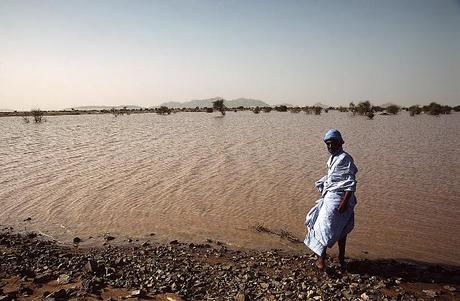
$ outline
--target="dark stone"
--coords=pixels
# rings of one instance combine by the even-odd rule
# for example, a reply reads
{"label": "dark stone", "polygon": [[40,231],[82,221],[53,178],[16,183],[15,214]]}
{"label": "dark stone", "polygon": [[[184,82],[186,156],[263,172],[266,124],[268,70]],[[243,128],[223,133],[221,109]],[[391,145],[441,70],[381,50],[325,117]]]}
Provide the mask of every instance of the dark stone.
{"label": "dark stone", "polygon": [[33,293],[33,289],[32,289],[29,287],[20,287],[19,292],[20,293],[24,295],[32,295]]}
{"label": "dark stone", "polygon": [[79,237],[75,237],[73,240],[74,245],[75,244],[78,244],[82,241]]}
{"label": "dark stone", "polygon": [[249,297],[242,292],[238,292],[236,296],[235,297],[235,301],[250,301]]}
{"label": "dark stone", "polygon": [[98,266],[96,262],[91,260],[90,260],[85,264],[84,269],[84,271],[87,273],[94,274],[98,272]]}
{"label": "dark stone", "polygon": [[111,241],[115,239],[115,237],[108,234],[104,235],[105,242],[106,241]]}
{"label": "dark stone", "polygon": [[30,278],[34,278],[36,275],[34,271],[30,269],[26,268],[25,268],[21,270],[19,274],[21,275],[19,276]]}
{"label": "dark stone", "polygon": [[53,275],[50,273],[46,273],[38,275],[34,278],[33,282],[37,284],[42,284],[47,283],[54,279]]}
{"label": "dark stone", "polygon": [[46,298],[51,298],[63,300],[61,299],[68,299],[68,295],[66,290],[65,289],[61,289],[59,290],[54,292],[46,296]]}

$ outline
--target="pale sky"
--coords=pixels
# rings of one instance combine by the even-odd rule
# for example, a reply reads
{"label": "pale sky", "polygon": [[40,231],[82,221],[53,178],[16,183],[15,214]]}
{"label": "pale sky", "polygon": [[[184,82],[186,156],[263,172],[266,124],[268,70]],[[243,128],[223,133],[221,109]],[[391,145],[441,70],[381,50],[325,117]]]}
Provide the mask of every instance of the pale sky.
{"label": "pale sky", "polygon": [[330,105],[344,105],[352,101],[369,100],[376,105],[391,102],[403,105],[424,104],[434,101],[444,104],[460,105],[460,0],[422,0],[278,1],[222,0],[204,1],[192,0],[138,1],[134,0],[82,1],[0,0],[0,109],[28,110],[32,108],[59,109],[87,105],[115,105],[132,104],[149,107],[168,101],[185,101],[219,96],[229,99],[243,97],[259,99],[271,104],[288,103],[296,105],[308,105],[320,102]]}

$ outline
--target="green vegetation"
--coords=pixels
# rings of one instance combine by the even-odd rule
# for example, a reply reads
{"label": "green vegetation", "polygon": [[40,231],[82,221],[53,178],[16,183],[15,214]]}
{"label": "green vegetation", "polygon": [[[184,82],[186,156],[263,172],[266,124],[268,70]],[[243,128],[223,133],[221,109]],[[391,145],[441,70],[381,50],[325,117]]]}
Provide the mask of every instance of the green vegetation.
{"label": "green vegetation", "polygon": [[355,105],[352,101],[347,108],[342,106],[324,108],[317,106],[293,106],[281,105],[272,107],[268,106],[245,107],[241,106],[231,108],[227,108],[224,103],[225,99],[219,99],[213,102],[213,107],[175,108],[171,108],[164,106],[153,108],[144,108],[112,107],[109,109],[103,108],[82,110],[73,108],[67,110],[55,111],[42,111],[39,109],[34,109],[30,111],[14,111],[0,112],[0,117],[11,116],[18,116],[26,123],[34,122],[35,123],[45,122],[44,113],[48,116],[71,115],[94,114],[113,114],[114,116],[147,113],[156,113],[162,115],[181,112],[205,112],[212,113],[216,110],[225,115],[227,111],[239,112],[240,111],[250,111],[258,115],[261,111],[268,113],[274,110],[278,112],[288,112],[297,113],[302,112],[319,115],[323,112],[336,111],[345,113],[350,112],[354,115],[358,115],[373,119],[377,114],[382,115],[395,115],[402,111],[407,111],[411,117],[422,114],[437,116],[447,114],[454,112],[460,112],[460,105],[455,106],[443,105],[433,102],[426,106],[414,105],[406,107],[401,107],[397,105],[390,105],[385,108],[379,106],[375,106],[369,101],[362,101]]}
{"label": "green vegetation", "polygon": [[171,114],[171,109],[165,106],[162,106],[160,107],[156,110],[157,114],[164,115],[169,114],[167,115]]}
{"label": "green vegetation", "polygon": [[264,107],[263,110],[265,113],[270,113],[272,110],[272,108],[270,107]]}
{"label": "green vegetation", "polygon": [[31,114],[35,123],[40,123],[45,121],[47,120],[43,118],[44,112],[39,109],[32,109],[31,112]]}
{"label": "green vegetation", "polygon": [[419,115],[422,111],[422,109],[418,106],[420,105],[413,105],[408,108],[408,110],[410,114],[410,116],[412,116]]}
{"label": "green vegetation", "polygon": [[428,114],[430,115],[434,115],[436,116],[442,114],[450,114],[453,108],[447,105],[441,105],[434,102],[432,102],[427,106],[423,106],[422,109],[423,112]]}
{"label": "green vegetation", "polygon": [[390,105],[386,108],[386,112],[393,115],[398,114],[401,108],[399,106],[395,105]]}
{"label": "green vegetation", "polygon": [[225,116],[225,110],[226,108],[224,104],[224,99],[219,99],[212,102],[213,104],[213,109],[214,109],[221,112],[222,115]]}
{"label": "green vegetation", "polygon": [[278,106],[274,106],[276,107],[274,109],[279,112],[287,112],[288,109],[286,105],[282,105]]}

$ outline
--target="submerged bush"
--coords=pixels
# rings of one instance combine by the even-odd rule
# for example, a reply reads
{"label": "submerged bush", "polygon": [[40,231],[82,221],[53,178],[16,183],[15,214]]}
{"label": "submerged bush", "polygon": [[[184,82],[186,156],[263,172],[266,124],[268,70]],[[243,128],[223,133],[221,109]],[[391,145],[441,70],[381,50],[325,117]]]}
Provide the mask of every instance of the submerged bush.
{"label": "submerged bush", "polygon": [[31,112],[31,114],[35,123],[40,123],[46,121],[43,117],[44,113],[39,109],[32,109]]}

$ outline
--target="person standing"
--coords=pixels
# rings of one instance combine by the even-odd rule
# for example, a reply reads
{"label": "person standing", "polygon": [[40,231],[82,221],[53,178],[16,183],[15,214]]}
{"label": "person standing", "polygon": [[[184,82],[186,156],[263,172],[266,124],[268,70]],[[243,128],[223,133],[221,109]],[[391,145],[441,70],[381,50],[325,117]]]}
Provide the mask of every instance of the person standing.
{"label": "person standing", "polygon": [[331,156],[329,158],[327,162],[327,175],[314,183],[316,187],[321,194],[321,198],[317,200],[315,206],[308,212],[305,222],[308,232],[303,243],[312,250],[318,257],[315,263],[320,270],[325,270],[326,266],[326,250],[338,242],[339,252],[339,262],[342,267],[345,267],[345,250],[347,235],[351,232],[354,227],[354,208],[356,204],[356,199],[355,195],[356,187],[356,174],[358,170],[352,157],[343,150],[344,141],[340,132],[335,129],[330,129],[326,133],[323,139]]}

